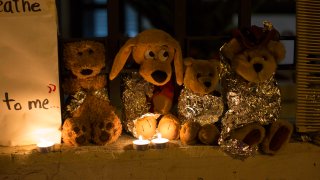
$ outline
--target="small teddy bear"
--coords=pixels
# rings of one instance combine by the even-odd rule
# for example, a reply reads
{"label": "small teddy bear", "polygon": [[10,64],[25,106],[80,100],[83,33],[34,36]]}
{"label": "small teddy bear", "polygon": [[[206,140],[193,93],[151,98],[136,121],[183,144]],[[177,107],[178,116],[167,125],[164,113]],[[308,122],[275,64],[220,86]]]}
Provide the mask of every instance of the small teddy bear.
{"label": "small teddy bear", "polygon": [[281,98],[280,91],[274,76],[278,64],[285,56],[285,47],[279,40],[279,34],[269,22],[265,22],[263,27],[254,26],[236,31],[233,38],[221,48],[221,53],[224,64],[224,71],[222,81],[223,95],[227,102],[228,110],[222,120],[222,134],[219,142],[224,149],[228,152],[235,155],[248,156],[253,155],[260,145],[262,151],[267,154],[274,154],[280,150],[290,139],[293,129],[292,125],[288,121],[279,120]]}
{"label": "small teddy bear", "polygon": [[140,33],[135,37],[131,38],[121,47],[114,60],[112,68],[109,77],[111,81],[117,76],[124,66],[131,55],[133,59],[139,66],[138,72],[128,73],[128,76],[124,78],[124,88],[122,96],[124,106],[125,118],[123,122],[125,129],[136,137],[142,136],[144,138],[149,139],[156,135],[156,131],[159,131],[163,137],[170,139],[175,139],[179,138],[180,122],[170,111],[172,106],[174,87],[172,76],[172,64],[174,64],[175,70],[175,77],[178,84],[181,85],[183,80],[183,66],[181,49],[179,43],[175,40],[167,33],[158,29],[149,29]]}
{"label": "small teddy bear", "polygon": [[71,71],[72,75],[63,80],[62,88],[64,93],[70,97],[66,105],[66,110],[64,114],[64,122],[62,128],[62,139],[65,144],[78,146],[83,145],[87,145],[91,143],[99,145],[109,144],[115,142],[119,137],[121,135],[122,129],[121,121],[115,113],[113,108],[109,101],[108,94],[106,87],[106,76],[103,72],[105,65],[105,51],[103,43],[92,41],[78,41],[66,43],[63,50],[63,58],[66,70]]}
{"label": "small teddy bear", "polygon": [[179,119],[184,123],[180,131],[180,139],[183,144],[190,145],[196,144],[200,140],[203,144],[210,145],[218,144],[220,133],[215,124],[223,113],[224,109],[224,105],[221,94],[217,90],[216,91],[220,76],[220,61],[216,59],[210,60],[203,60],[190,58],[186,58],[184,62],[185,67],[184,83],[184,87],[181,91],[178,101],[178,109]]}

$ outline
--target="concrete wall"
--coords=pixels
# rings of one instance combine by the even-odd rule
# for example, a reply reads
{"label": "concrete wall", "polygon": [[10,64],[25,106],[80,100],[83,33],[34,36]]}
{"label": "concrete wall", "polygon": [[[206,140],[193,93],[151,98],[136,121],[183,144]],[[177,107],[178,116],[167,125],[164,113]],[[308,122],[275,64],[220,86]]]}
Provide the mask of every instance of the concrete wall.
{"label": "concrete wall", "polygon": [[234,159],[220,151],[218,147],[202,146],[190,146],[186,147],[175,144],[171,144],[169,148],[159,150],[155,149],[151,149],[144,151],[136,151],[131,148],[131,140],[121,138],[118,144],[106,147],[90,146],[75,148],[55,146],[55,152],[45,153],[41,153],[37,152],[34,146],[20,147],[0,147],[0,179],[51,179],[55,180],[66,179],[152,179],[191,179],[195,180],[228,179],[301,179],[305,180],[314,179],[320,179],[320,147],[306,143],[290,143],[278,154],[274,156],[270,156],[258,154],[243,161],[242,160]]}

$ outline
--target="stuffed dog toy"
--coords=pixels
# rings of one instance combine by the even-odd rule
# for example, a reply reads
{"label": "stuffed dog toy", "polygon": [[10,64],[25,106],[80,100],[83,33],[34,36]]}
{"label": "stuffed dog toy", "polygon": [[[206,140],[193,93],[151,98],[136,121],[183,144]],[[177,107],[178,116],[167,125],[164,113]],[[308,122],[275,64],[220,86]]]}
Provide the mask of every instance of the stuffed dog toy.
{"label": "stuffed dog toy", "polygon": [[65,144],[78,146],[91,144],[102,145],[113,143],[118,139],[122,131],[121,121],[115,113],[113,108],[109,101],[106,86],[106,76],[102,71],[105,66],[105,51],[103,43],[92,41],[79,41],[65,44],[63,53],[65,68],[71,72],[69,77],[68,77],[63,80],[62,87],[65,94],[69,97],[66,105],[64,116],[64,122],[62,128],[62,139]]}
{"label": "stuffed dog toy", "polygon": [[[286,121],[278,120],[280,109],[281,95],[274,76],[278,64],[285,56],[285,48],[279,40],[279,34],[272,26],[269,22],[266,22],[263,28],[255,26],[236,31],[233,38],[221,48],[221,53],[223,57],[225,66],[225,73],[222,79],[223,94],[227,102],[228,110],[222,120],[222,129],[221,144],[225,147],[229,147],[228,151],[234,151],[230,153],[247,154],[254,153],[260,145],[263,152],[269,154],[274,154],[280,150],[290,139],[293,128],[291,124]],[[247,148],[240,148],[247,146]],[[244,151],[237,151],[240,149]]]}
{"label": "stuffed dog toy", "polygon": [[215,124],[223,113],[224,105],[220,92],[216,91],[220,76],[220,62],[218,59],[208,60],[203,60],[190,58],[186,58],[184,61],[185,68],[184,81],[184,87],[182,90],[178,100],[178,110],[179,118],[183,124],[180,133],[180,139],[183,144],[192,145],[200,141],[202,144],[211,145],[217,144],[220,133]]}
{"label": "stuffed dog toy", "polygon": [[[131,54],[133,59],[139,66],[139,73],[133,72],[125,79],[123,97],[124,108],[126,119],[124,123],[125,128],[135,136],[142,136],[145,138],[150,138],[155,135],[157,130],[165,137],[169,139],[177,139],[179,135],[180,124],[177,118],[173,115],[169,113],[172,106],[173,95],[172,72],[173,74],[172,65],[173,62],[175,69],[175,76],[177,84],[181,85],[183,80],[183,63],[181,49],[179,43],[164,31],[156,29],[152,29],[143,31],[135,37],[128,40],[121,48],[115,57],[111,71],[109,75],[110,80],[112,80],[118,75],[125,65]],[[161,119],[159,123],[157,122]]]}

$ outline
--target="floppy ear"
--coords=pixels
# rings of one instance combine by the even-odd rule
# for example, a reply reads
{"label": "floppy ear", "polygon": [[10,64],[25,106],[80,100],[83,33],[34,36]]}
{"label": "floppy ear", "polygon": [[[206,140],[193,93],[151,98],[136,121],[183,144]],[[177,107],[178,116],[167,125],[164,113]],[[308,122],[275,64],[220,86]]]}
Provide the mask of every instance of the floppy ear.
{"label": "floppy ear", "polygon": [[112,68],[109,75],[109,79],[112,80],[117,76],[124,66],[126,62],[132,51],[133,46],[137,45],[136,44],[136,40],[135,38],[131,38],[121,47],[115,58],[113,63]]}
{"label": "floppy ear", "polygon": [[183,62],[181,48],[179,44],[176,40],[172,39],[169,42],[171,43],[169,44],[173,46],[175,50],[174,59],[174,63],[176,79],[178,85],[182,85],[183,83]]}
{"label": "floppy ear", "polygon": [[221,68],[220,64],[221,66],[220,62],[221,64],[220,59],[210,59],[210,61],[213,65],[214,63],[214,66],[217,68],[215,69],[218,73],[219,75],[221,72]]}
{"label": "floppy ear", "polygon": [[285,54],[286,52],[284,45],[280,42],[279,41],[275,41],[271,40],[267,45],[268,50],[273,54],[277,62],[279,62],[285,58]]}
{"label": "floppy ear", "polygon": [[191,66],[194,59],[192,57],[188,57],[184,59],[184,65],[187,66]]}
{"label": "floppy ear", "polygon": [[220,51],[222,54],[222,55],[231,60],[232,60],[235,54],[239,53],[242,49],[240,44],[237,39],[234,38],[232,39],[227,43],[226,43],[221,47]]}

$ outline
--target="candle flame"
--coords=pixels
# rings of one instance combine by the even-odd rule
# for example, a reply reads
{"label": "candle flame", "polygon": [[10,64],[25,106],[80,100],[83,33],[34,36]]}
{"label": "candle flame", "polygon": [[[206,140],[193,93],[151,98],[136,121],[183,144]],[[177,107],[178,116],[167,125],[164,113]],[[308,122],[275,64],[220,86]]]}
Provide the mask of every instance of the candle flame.
{"label": "candle flame", "polygon": [[158,139],[161,139],[162,137],[161,133],[158,133],[157,135]]}
{"label": "candle flame", "polygon": [[39,147],[49,147],[54,145],[54,142],[52,142],[42,138],[40,138],[39,143],[36,145]]}
{"label": "candle flame", "polygon": [[142,135],[140,135],[139,138],[139,140],[143,140]]}

